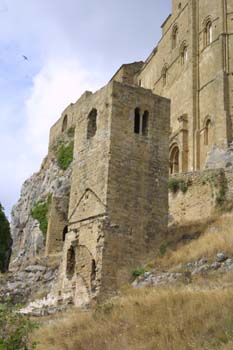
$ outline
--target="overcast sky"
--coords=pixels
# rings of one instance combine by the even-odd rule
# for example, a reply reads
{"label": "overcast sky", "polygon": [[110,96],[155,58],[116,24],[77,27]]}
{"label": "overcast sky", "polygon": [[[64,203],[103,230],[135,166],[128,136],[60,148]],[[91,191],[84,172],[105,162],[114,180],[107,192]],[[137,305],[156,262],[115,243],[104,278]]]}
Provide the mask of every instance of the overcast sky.
{"label": "overcast sky", "polygon": [[[85,90],[90,90],[94,91],[107,83],[121,64],[145,59],[161,37],[161,30],[160,25],[171,11],[171,0],[20,0],[0,0],[0,148],[1,152],[0,173],[0,200],[9,216],[12,205],[17,201],[23,181],[39,169],[42,160],[47,152],[49,128],[59,117],[63,109],[70,103],[76,101]],[[26,56],[28,60],[22,57]]]}

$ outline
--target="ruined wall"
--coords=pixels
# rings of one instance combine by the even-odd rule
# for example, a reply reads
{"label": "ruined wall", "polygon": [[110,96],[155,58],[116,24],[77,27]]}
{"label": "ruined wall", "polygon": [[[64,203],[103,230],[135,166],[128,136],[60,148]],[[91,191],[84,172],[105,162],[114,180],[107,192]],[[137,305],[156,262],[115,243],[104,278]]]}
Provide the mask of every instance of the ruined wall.
{"label": "ruined wall", "polygon": [[[217,169],[215,170],[209,170],[201,172],[197,172],[181,174],[172,177],[169,182],[170,186],[169,195],[169,202],[170,224],[177,224],[182,225],[193,224],[207,221],[213,219],[223,211],[232,207],[233,195],[233,175],[232,171],[226,171],[222,169]],[[176,184],[181,188],[175,189]]]}
{"label": "ruined wall", "polygon": [[111,81],[115,81],[131,85],[135,85],[137,82],[137,80],[135,78],[136,75],[142,67],[143,66],[143,62],[141,60],[140,62],[136,62],[122,65],[119,69],[115,74],[111,80]]}

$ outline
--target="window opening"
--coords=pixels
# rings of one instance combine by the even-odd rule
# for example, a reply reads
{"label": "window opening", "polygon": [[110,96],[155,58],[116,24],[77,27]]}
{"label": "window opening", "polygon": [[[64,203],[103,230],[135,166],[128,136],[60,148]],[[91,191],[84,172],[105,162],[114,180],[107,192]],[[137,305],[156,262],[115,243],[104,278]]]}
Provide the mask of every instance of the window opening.
{"label": "window opening", "polygon": [[88,117],[87,134],[87,139],[89,139],[95,136],[97,129],[97,111],[95,108],[89,113]]}
{"label": "window opening", "polygon": [[138,108],[135,109],[134,125],[134,133],[139,134],[140,132],[140,109]]}
{"label": "window opening", "polygon": [[63,132],[67,129],[68,119],[67,115],[65,115],[63,119],[62,126],[62,132]]}

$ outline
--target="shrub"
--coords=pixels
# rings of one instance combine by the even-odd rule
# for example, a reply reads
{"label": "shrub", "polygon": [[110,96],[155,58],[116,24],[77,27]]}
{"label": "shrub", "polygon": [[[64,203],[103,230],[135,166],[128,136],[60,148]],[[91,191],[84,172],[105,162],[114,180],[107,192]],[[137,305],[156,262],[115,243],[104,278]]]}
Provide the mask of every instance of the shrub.
{"label": "shrub", "polygon": [[172,193],[176,193],[180,190],[184,193],[186,193],[188,189],[189,184],[187,184],[189,183],[182,180],[174,178],[170,178],[168,183],[168,187],[169,189]]}
{"label": "shrub", "polygon": [[5,215],[4,210],[0,202],[0,272],[4,273],[5,272],[6,272],[8,268],[11,251],[12,239],[11,240],[10,230],[10,226],[8,221]]}
{"label": "shrub", "polygon": [[49,207],[51,203],[52,196],[50,193],[46,201],[41,201],[37,202],[37,203],[31,212],[31,216],[34,217],[32,218],[39,221],[39,225],[40,229],[44,235],[45,236],[46,236],[48,225],[48,215]]}
{"label": "shrub", "polygon": [[135,277],[135,278],[141,276],[142,275],[147,271],[143,268],[139,268],[137,269],[132,272],[132,276]]}
{"label": "shrub", "polygon": [[168,187],[169,189],[172,193],[176,193],[179,189],[179,180],[178,180],[174,178],[170,178],[168,183]]}
{"label": "shrub", "polygon": [[66,170],[69,166],[73,160],[73,154],[74,142],[72,141],[67,145],[61,144],[61,145],[58,150],[57,155],[57,160],[59,165],[61,169]]}
{"label": "shrub", "polygon": [[31,322],[29,318],[22,315],[18,312],[19,307],[13,307],[8,303],[4,304],[0,304],[0,350],[27,350],[36,348],[36,342],[29,344],[29,335],[31,331],[38,327],[36,324]]}

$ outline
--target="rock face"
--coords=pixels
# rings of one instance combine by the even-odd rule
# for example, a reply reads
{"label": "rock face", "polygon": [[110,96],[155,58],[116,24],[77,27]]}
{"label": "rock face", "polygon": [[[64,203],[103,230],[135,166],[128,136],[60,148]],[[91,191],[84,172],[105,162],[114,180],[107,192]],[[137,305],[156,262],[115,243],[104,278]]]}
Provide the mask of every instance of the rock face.
{"label": "rock face", "polygon": [[68,196],[70,189],[71,167],[64,171],[60,168],[54,155],[55,154],[50,154],[44,161],[39,172],[34,174],[23,184],[19,201],[17,203],[12,209],[11,232],[13,240],[13,257],[11,264],[18,267],[32,258],[36,256],[40,256],[44,253],[45,245],[45,238],[40,228],[38,220],[33,219],[31,213],[36,204],[40,201],[46,200],[49,195],[56,196]]}
{"label": "rock face", "polygon": [[4,213],[3,207],[2,207],[0,202],[0,272],[4,273],[8,270],[9,262],[10,262],[11,252],[12,241],[10,233],[10,226],[8,221]]}
{"label": "rock face", "polygon": [[4,302],[5,298],[10,299],[13,304],[23,303],[23,304],[38,298],[42,298],[50,292],[57,277],[57,273],[58,269],[55,267],[49,267],[46,261],[39,261],[44,265],[32,265],[18,271],[11,271],[6,275],[0,275],[0,302]]}

